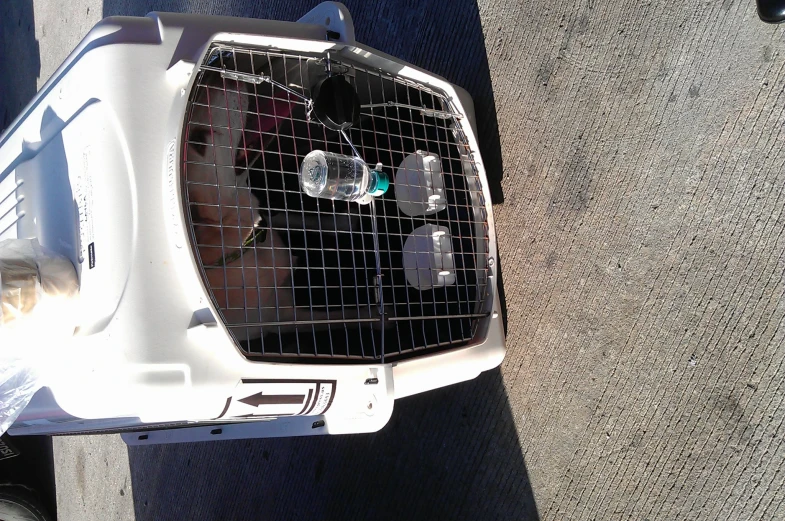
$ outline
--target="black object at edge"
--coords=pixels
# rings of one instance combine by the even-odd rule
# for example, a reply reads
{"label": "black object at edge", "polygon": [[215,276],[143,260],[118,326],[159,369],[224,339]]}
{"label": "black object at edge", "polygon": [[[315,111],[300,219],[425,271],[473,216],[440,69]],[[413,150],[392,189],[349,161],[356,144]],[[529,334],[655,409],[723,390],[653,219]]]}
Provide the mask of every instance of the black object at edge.
{"label": "black object at edge", "polygon": [[757,0],[757,11],[762,21],[774,24],[782,23],[785,19],[785,0]]}
{"label": "black object at edge", "polygon": [[353,86],[341,75],[334,75],[324,79],[313,88],[314,106],[314,113],[317,119],[329,129],[337,131],[346,130],[359,121],[360,109],[359,98]]}

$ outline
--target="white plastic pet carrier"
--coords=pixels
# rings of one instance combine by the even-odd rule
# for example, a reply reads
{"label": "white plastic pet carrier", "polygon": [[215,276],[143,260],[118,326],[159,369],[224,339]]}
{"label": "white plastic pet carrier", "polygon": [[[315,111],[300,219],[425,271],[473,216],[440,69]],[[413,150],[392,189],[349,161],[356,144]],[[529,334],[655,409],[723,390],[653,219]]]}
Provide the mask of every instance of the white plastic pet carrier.
{"label": "white plastic pet carrier", "polygon": [[[504,339],[495,277],[496,242],[489,193],[476,139],[472,103],[466,92],[438,77],[355,42],[351,17],[343,5],[325,2],[295,23],[160,13],[141,18],[110,18],[98,23],[0,140],[0,238],[37,238],[43,246],[70,259],[79,273],[78,326],[72,342],[49,349],[42,367],[46,382],[12,427],[11,434],[123,431],[126,442],[135,443],[376,431],[386,424],[395,399],[470,379],[502,362]],[[311,198],[300,189],[300,164],[312,149],[357,157],[388,174],[391,188],[371,204]],[[335,76],[350,85],[351,98],[334,97],[338,113],[356,112],[342,130],[326,124],[314,100],[324,78]]]}

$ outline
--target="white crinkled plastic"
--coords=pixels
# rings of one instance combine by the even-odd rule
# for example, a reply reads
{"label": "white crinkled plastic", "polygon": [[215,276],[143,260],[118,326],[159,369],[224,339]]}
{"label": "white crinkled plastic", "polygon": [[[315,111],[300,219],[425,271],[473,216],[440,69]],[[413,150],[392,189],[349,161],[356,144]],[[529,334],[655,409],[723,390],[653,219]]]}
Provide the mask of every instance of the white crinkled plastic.
{"label": "white crinkled plastic", "polygon": [[59,341],[72,336],[76,325],[73,302],[77,296],[79,288],[76,271],[69,260],[44,249],[36,240],[13,239],[0,242],[0,433],[5,432],[27,405],[34,394],[43,384],[37,370],[46,359],[45,353],[56,346]]}

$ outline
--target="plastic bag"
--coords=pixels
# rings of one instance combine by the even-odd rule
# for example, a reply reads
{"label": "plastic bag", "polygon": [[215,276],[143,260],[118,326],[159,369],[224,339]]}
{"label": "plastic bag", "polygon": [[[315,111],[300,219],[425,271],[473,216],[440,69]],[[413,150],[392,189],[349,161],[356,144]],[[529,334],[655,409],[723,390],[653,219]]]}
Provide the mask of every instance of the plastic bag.
{"label": "plastic bag", "polygon": [[0,434],[5,433],[42,385],[38,369],[46,359],[45,352],[53,348],[58,341],[73,335],[75,324],[74,307],[72,301],[77,295],[79,287],[76,272],[70,260],[42,248],[36,239],[28,240],[13,239],[0,242]]}
{"label": "plastic bag", "polygon": [[2,368],[0,368],[0,434],[4,433],[9,428],[24,409],[41,386],[40,381],[35,371],[28,362],[20,359],[2,360]]}

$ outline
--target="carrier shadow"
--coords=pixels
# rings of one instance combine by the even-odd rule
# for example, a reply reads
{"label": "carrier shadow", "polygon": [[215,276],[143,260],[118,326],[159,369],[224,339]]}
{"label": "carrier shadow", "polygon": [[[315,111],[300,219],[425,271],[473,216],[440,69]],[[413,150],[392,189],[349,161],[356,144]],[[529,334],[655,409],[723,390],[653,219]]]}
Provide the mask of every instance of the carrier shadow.
{"label": "carrier shadow", "polygon": [[510,519],[539,520],[528,475],[499,369],[482,374],[476,380],[398,401],[391,421],[380,433],[362,435],[220,442],[128,448],[137,520],[199,519],[208,520],[231,519]]}
{"label": "carrier shadow", "polygon": [[3,15],[0,19],[0,48],[3,54],[0,60],[0,131],[5,130],[37,92],[37,82],[40,72],[40,61],[39,44],[35,37],[35,20],[32,0],[13,0],[3,3]]}

